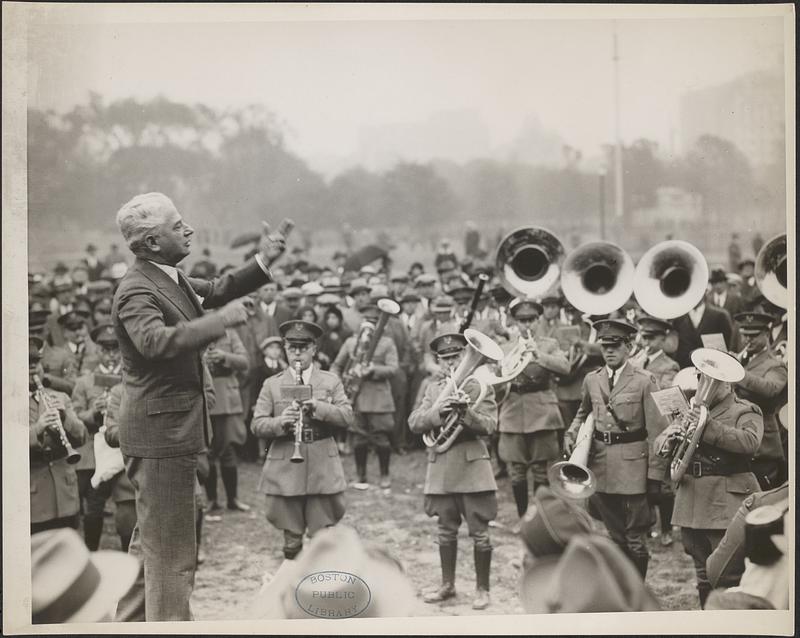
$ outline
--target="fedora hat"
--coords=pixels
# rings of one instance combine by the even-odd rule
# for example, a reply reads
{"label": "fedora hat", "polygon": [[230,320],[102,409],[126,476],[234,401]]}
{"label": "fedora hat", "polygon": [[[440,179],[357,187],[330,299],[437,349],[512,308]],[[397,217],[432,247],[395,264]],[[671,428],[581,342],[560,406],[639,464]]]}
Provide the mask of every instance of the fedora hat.
{"label": "fedora hat", "polygon": [[97,622],[111,619],[116,603],[132,586],[138,574],[140,565],[137,559],[123,552],[104,550],[90,552],[77,532],[68,527],[36,533],[31,538],[31,590],[33,623]]}

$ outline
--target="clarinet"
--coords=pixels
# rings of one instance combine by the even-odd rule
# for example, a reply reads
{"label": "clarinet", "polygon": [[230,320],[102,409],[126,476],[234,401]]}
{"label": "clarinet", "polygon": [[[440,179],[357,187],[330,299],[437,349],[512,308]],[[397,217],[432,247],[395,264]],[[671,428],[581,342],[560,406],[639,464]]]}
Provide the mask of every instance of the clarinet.
{"label": "clarinet", "polygon": [[[54,428],[59,437],[61,443],[64,447],[67,453],[66,459],[69,464],[75,464],[81,459],[81,455],[72,446],[63,427],[60,415],[59,416],[58,425]],[[45,406],[45,411],[55,410],[58,411],[58,409],[50,400],[38,375],[34,375],[33,380],[37,390],[37,394],[41,403]]]}
{"label": "clarinet", "polygon": [[[303,463],[305,460],[300,450],[300,445],[302,441],[302,432],[304,424],[303,411],[303,406],[298,404],[300,411],[300,415],[297,420],[294,427],[294,448],[293,453],[290,459],[290,462],[295,463]],[[303,385],[302,374],[302,363],[299,361],[295,361],[295,371],[297,378],[298,384]]]}
{"label": "clarinet", "polygon": [[470,327],[472,322],[484,288],[489,279],[489,278],[485,273],[481,273],[478,277],[478,283],[471,302],[470,308],[459,329],[459,333],[463,334],[466,329]]}

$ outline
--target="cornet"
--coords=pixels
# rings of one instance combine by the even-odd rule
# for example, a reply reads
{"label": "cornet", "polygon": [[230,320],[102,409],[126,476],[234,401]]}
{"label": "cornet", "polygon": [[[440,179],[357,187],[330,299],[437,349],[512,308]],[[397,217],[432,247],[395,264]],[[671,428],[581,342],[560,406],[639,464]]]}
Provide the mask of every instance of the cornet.
{"label": "cornet", "polygon": [[[445,402],[454,398],[460,399],[464,397],[466,384],[472,379],[480,384],[480,392],[478,398],[472,403],[476,405],[483,400],[488,390],[488,385],[473,373],[477,368],[487,361],[499,361],[503,356],[503,352],[499,345],[482,333],[476,330],[467,328],[464,333],[467,343],[466,353],[455,371],[451,374],[439,395],[430,409],[438,410]],[[463,430],[463,426],[458,423],[461,416],[458,411],[453,411],[447,417],[444,424],[436,430],[430,431],[423,434],[423,441],[427,448],[433,449],[437,453],[443,453],[449,449]]]}

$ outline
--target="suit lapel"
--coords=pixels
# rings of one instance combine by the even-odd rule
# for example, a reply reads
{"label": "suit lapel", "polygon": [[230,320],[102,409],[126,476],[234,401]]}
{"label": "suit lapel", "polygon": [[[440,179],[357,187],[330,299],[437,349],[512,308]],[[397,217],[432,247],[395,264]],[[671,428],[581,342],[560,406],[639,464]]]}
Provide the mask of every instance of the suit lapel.
{"label": "suit lapel", "polygon": [[199,313],[180,286],[173,281],[168,275],[156,266],[148,261],[141,259],[137,259],[136,265],[142,274],[153,282],[157,287],[159,292],[183,314],[188,319],[193,319],[197,317]]}
{"label": "suit lapel", "polygon": [[186,296],[190,301],[194,307],[198,315],[202,315],[203,313],[202,307],[193,287],[186,276],[181,271],[177,271],[178,278],[182,285],[180,286]]}

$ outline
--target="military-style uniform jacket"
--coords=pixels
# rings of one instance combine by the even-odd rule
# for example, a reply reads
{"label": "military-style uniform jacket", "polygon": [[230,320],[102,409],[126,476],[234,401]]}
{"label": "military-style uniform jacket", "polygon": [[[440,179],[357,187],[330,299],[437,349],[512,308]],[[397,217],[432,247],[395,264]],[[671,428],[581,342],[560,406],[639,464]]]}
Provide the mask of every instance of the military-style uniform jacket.
{"label": "military-style uniform jacket", "polygon": [[[610,494],[645,494],[650,459],[656,455],[650,452],[648,444],[667,425],[666,421],[660,414],[650,394],[658,389],[654,376],[627,362],[615,383],[613,390],[609,394],[609,381],[605,366],[586,375],[583,383],[581,404],[569,430],[577,436],[578,429],[591,412],[594,417],[595,432],[619,433],[646,430],[646,437],[642,440],[608,445],[593,438],[589,458],[589,466],[597,480],[597,491]],[[608,403],[612,406],[616,418],[608,411]],[[663,475],[650,477],[662,479]]]}
{"label": "military-style uniform jacket", "polygon": [[[358,413],[394,413],[395,406],[391,390],[390,380],[398,371],[399,363],[397,350],[393,340],[385,335],[381,335],[372,359],[374,370],[370,378],[365,379],[353,407]],[[341,377],[352,359],[358,335],[353,335],[346,340],[331,367],[330,371]]]}
{"label": "military-style uniform jacket", "polygon": [[[77,514],[80,506],[76,472],[74,468],[66,462],[66,452],[57,434],[46,431],[37,437],[31,428],[30,435],[30,475],[31,523],[40,523]],[[70,442],[76,449],[85,443],[87,435],[86,429],[73,409],[69,398],[66,394],[49,390],[44,390],[48,395],[63,405],[65,417],[63,423],[64,429]],[[29,402],[29,422],[31,427],[37,422],[44,409],[33,395]]]}
{"label": "military-style uniform jacket", "polygon": [[725,535],[717,547],[707,560],[706,566],[708,578],[713,588],[722,587],[728,588],[738,586],[745,569],[745,518],[749,512],[762,506],[780,504],[786,501],[789,497],[788,481],[784,484],[772,490],[753,494],[745,498],[728,527]]}
{"label": "military-style uniform jacket", "polygon": [[208,362],[209,370],[212,376],[215,393],[215,406],[209,410],[210,416],[221,415],[242,414],[243,408],[239,385],[238,374],[246,373],[248,366],[248,356],[240,337],[234,329],[227,328],[224,336],[211,344],[224,355],[224,361],[213,365]]}
{"label": "military-style uniform jacket", "polygon": [[764,430],[761,445],[754,457],[758,458],[782,459],[784,455],[776,414],[787,401],[788,369],[767,347],[764,350],[750,358],[745,365],[745,378],[734,386],[737,396],[756,404],[761,409],[764,425]]}
{"label": "military-style uniform jacket", "polygon": [[99,363],[96,345],[92,341],[87,339],[84,343],[82,351],[77,354],[72,352],[67,344],[59,346],[46,345],[43,351],[41,363],[44,373],[52,377],[56,377],[65,382],[59,387],[69,388],[69,392],[71,392],[78,377],[94,369]]}
{"label": "military-style uniform jacket", "polygon": [[[95,399],[102,395],[106,389],[95,384],[95,372],[99,373],[103,374],[102,370],[98,367],[96,371],[82,375],[76,380],[74,389],[72,393],[72,405],[78,417],[83,423],[88,432],[87,442],[77,451],[81,454],[81,459],[73,468],[77,470],[88,469],[95,469],[95,460],[93,440],[95,434],[102,424],[102,416],[92,408]],[[121,370],[107,374],[121,375]]]}
{"label": "military-style uniform jacket", "polygon": [[[428,450],[428,463],[424,491],[425,495],[493,491],[497,489],[487,446],[480,436],[490,435],[497,426],[497,410],[493,390],[490,386],[483,401],[476,405],[470,403],[460,423],[465,427],[458,440],[444,453],[438,454],[432,450]],[[420,434],[442,426],[442,420],[437,408],[432,407],[445,385],[446,379],[428,384],[420,406],[409,415],[409,427],[412,432]],[[473,401],[478,397],[479,389],[477,382],[471,381],[463,388]]]}
{"label": "military-style uniform jacket", "polygon": [[[300,445],[300,451],[305,460],[303,463],[290,463],[294,448],[294,437],[291,432],[285,433],[279,417],[290,402],[281,399],[281,386],[296,384],[292,370],[288,369],[281,374],[271,377],[264,383],[256,403],[251,427],[255,435],[264,438],[275,438],[270,446],[258,487],[261,492],[271,495],[289,496],[331,494],[339,493],[346,489],[346,482],[335,438],[331,436]],[[314,398],[321,402],[313,416],[305,422],[315,428],[348,428],[353,422],[353,413],[340,379],[334,374],[319,370],[315,365],[310,378]]]}
{"label": "military-style uniform jacket", "polygon": [[[538,361],[530,364],[511,382],[509,394],[501,404],[499,418],[499,432],[504,433],[526,433],[547,430],[556,430],[565,428],[558,407],[558,400],[555,390],[554,374],[568,374],[569,365],[566,357],[555,339],[544,338],[536,336],[539,353]],[[505,352],[510,351],[518,342],[512,341],[502,346]]]}
{"label": "military-style uniform jacket", "polygon": [[[760,490],[759,485],[753,472],[740,472],[725,476],[719,475],[693,476],[691,464],[677,488],[672,524],[695,529],[726,529],[745,497]],[[763,421],[759,407],[730,393],[710,409],[701,442],[691,462],[711,463],[715,458],[723,462],[739,461],[746,462],[758,450],[763,432]],[[656,439],[654,448],[659,450],[664,441],[663,434]]]}
{"label": "military-style uniform jacket", "polygon": [[641,367],[655,377],[659,389],[665,389],[673,386],[674,379],[679,370],[678,364],[662,350],[651,360],[645,360],[648,362]]}

